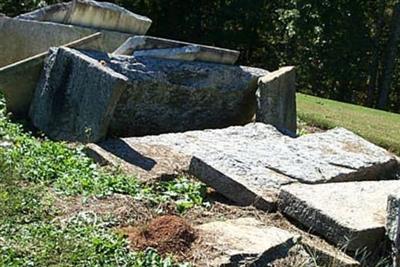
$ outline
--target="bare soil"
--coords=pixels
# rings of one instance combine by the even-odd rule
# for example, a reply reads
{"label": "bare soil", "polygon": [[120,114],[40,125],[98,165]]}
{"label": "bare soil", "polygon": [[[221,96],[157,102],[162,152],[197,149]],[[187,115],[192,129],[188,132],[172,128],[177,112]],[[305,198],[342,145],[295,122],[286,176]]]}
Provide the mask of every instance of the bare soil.
{"label": "bare soil", "polygon": [[121,232],[126,235],[130,243],[130,248],[134,250],[144,250],[149,247],[155,248],[160,254],[173,254],[177,255],[182,254],[190,250],[192,243],[196,240],[197,236],[195,229],[181,217],[170,215],[165,215],[151,220],[148,224],[136,227],[131,226],[119,229]]}

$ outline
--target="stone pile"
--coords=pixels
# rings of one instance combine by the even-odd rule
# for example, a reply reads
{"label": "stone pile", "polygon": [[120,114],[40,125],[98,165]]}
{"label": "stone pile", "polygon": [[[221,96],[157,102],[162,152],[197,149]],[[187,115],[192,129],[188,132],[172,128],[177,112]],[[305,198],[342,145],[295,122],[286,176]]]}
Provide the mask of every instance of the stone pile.
{"label": "stone pile", "polygon": [[[395,156],[345,129],[339,128],[320,133],[296,137],[295,71],[293,67],[285,67],[273,72],[257,68],[235,65],[240,55],[238,51],[154,37],[145,35],[151,24],[151,20],[110,3],[87,0],[77,0],[50,6],[13,18],[0,15],[0,36],[6,36],[0,42],[0,74],[0,87],[6,97],[7,107],[14,115],[30,119],[33,125],[53,139],[87,143],[86,153],[99,163],[117,166],[146,182],[159,179],[172,179],[183,172],[193,175],[238,205],[255,207],[270,212],[280,212],[294,223],[319,236],[338,247],[345,247],[349,254],[364,248],[374,252],[385,239],[392,244],[394,262],[399,261],[400,182],[398,178],[399,162]],[[314,260],[298,234],[266,225],[252,217],[233,220],[211,222],[197,227],[212,248],[220,254],[208,264],[212,266],[274,266],[292,254],[297,255],[304,266],[312,266]],[[357,262],[345,255],[333,256],[329,253],[321,252],[326,258],[338,260],[341,266],[358,266]]]}

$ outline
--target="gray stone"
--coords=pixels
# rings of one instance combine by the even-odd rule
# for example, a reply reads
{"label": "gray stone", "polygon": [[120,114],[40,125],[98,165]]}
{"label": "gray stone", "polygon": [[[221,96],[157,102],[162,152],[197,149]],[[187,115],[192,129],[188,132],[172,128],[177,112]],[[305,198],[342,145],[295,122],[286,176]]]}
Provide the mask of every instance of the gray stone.
{"label": "gray stone", "polygon": [[387,205],[387,212],[386,223],[387,235],[392,243],[392,247],[393,263],[394,267],[400,266],[400,190],[388,196]]}
{"label": "gray stone", "polygon": [[256,93],[257,97],[257,104],[256,121],[274,125],[279,129],[283,131],[288,131],[295,135],[297,130],[296,99],[296,89],[295,72],[294,67],[284,67],[276,71],[268,74],[260,78],[258,84],[258,89]]}
{"label": "gray stone", "polygon": [[134,13],[115,4],[104,2],[98,2],[91,0],[78,0],[67,3],[62,3],[49,6],[18,16],[18,18],[22,19],[54,22],[82,26],[114,31],[124,32],[134,34],[145,34],[151,26],[152,21],[148,18]]}
{"label": "gray stone", "polygon": [[[94,29],[85,28],[77,26],[66,25],[49,22],[22,20],[5,17],[0,17],[0,36],[6,36],[6,38],[0,38],[0,45],[0,67],[2,67],[16,62],[48,51],[50,47],[63,45],[73,41],[98,32],[98,30]],[[101,30],[103,36],[86,48],[108,52],[112,52],[131,35],[128,34],[109,31]]]}
{"label": "gray stone", "polygon": [[322,246],[318,246],[314,244],[310,244],[310,242],[304,242],[302,239],[302,244],[307,252],[313,258],[314,266],[324,266],[347,267],[357,267],[361,266],[360,262],[359,262],[347,255],[343,252],[336,248],[332,250],[333,249],[327,249]]}
{"label": "gray stone", "polygon": [[268,227],[256,219],[250,218],[242,218],[240,219],[207,223],[197,227],[201,232],[202,238],[208,247],[211,247],[219,252],[220,256],[212,259],[211,266],[264,266],[278,258],[286,256],[288,252],[298,242],[299,237],[292,234],[284,230],[274,227]]}
{"label": "gray stone", "polygon": [[60,48],[51,50],[49,57],[46,63],[32,102],[30,114],[33,124],[44,132],[51,138],[73,141],[88,142],[97,141],[105,137],[107,133],[108,127],[117,102],[122,93],[126,88],[127,79],[122,75],[117,73],[100,62],[68,48]]}
{"label": "gray stone", "polygon": [[[255,96],[256,84],[259,77],[266,74],[265,70],[247,67],[195,62],[188,62],[156,59],[145,57],[112,56],[105,53],[85,52],[84,60],[89,56],[94,60],[99,61],[127,79],[127,86],[120,98],[110,123],[110,134],[117,136],[136,136],[169,132],[178,132],[197,129],[226,127],[232,125],[245,124],[252,120],[255,112]],[[85,90],[84,86],[79,83],[86,81],[82,78],[75,82],[76,91]],[[77,56],[84,53],[76,52]]]}
{"label": "gray stone", "polygon": [[[39,54],[0,68],[0,81],[1,89],[5,97],[8,111],[13,113],[14,116],[23,118],[27,117],[34,92],[40,77],[40,74],[43,68],[43,63],[49,52],[45,52],[40,54]],[[96,33],[62,46],[80,48],[90,47],[91,44],[101,37],[102,33]],[[23,82],[21,82],[21,77],[23,77]]]}
{"label": "gray stone", "polygon": [[314,185],[295,184],[282,187],[279,197],[279,209],[285,214],[294,219],[311,230],[323,236],[328,240],[349,251],[355,251],[359,249],[367,248],[373,250],[383,238],[385,233],[386,203],[388,195],[400,189],[400,180],[392,181],[369,181],[359,182],[337,183]]}
{"label": "gray stone", "polygon": [[[237,126],[224,129],[185,132],[142,137],[125,138],[118,140],[108,140],[98,145],[108,151],[107,147],[113,147],[113,153],[123,160],[123,164],[131,164],[120,155],[118,145],[122,143],[125,153],[130,146],[134,152],[138,144],[162,146],[171,150],[191,157],[189,172],[228,198],[242,205],[254,205],[261,209],[274,210],[279,190],[282,186],[292,183],[302,182],[307,183],[322,183],[338,181],[351,181],[386,178],[392,174],[397,166],[397,162],[391,154],[344,129],[334,129],[324,133],[314,134],[297,138],[291,138],[282,134],[274,127],[260,123],[254,123],[244,126]],[[170,160],[157,157],[157,164]],[[378,172],[386,175],[378,178]],[[143,153],[142,157],[150,157]]]}
{"label": "gray stone", "polygon": [[219,63],[232,65],[235,64],[240,55],[239,51],[190,43],[148,36],[135,36],[130,38],[115,51],[114,54],[125,55],[150,56],[159,58],[176,59],[194,61],[199,61]]}
{"label": "gray stone", "polygon": [[144,182],[150,182],[160,180],[168,180],[176,177],[181,174],[188,173],[190,164],[191,157],[188,156],[181,153],[175,153],[174,151],[167,147],[160,145],[135,144],[131,145],[126,144],[122,139],[115,139],[115,140],[97,144],[88,144],[84,150],[87,155],[101,165],[111,165],[129,173],[134,173],[136,178]]}

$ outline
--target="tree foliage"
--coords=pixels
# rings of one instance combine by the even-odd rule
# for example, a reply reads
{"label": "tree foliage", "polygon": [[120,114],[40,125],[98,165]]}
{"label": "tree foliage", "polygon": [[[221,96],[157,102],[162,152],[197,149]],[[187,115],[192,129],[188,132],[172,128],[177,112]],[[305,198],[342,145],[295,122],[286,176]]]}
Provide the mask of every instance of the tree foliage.
{"label": "tree foliage", "polygon": [[[267,68],[273,70],[283,65],[294,65],[298,67],[298,87],[300,91],[319,96],[376,107],[384,108],[400,113],[400,68],[397,54],[390,54],[390,44],[399,45],[393,38],[393,15],[397,2],[393,0],[384,1],[364,0],[272,0],[254,0],[250,1],[234,0],[110,0],[134,12],[148,16],[154,21],[149,33],[151,35],[236,49],[241,51],[240,63]],[[0,0],[0,11],[12,16],[46,3],[36,0]],[[389,57],[393,59],[394,72],[388,72]],[[387,98],[381,88],[389,83]]]}

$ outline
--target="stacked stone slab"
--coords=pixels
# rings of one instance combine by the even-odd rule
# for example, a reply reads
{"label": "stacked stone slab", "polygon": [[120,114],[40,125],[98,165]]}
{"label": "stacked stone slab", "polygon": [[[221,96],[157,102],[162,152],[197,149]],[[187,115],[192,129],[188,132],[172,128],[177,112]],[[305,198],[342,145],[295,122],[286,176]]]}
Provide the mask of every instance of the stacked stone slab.
{"label": "stacked stone slab", "polygon": [[[5,53],[0,53],[0,87],[5,95],[8,110],[18,117],[26,117],[39,76],[39,73],[43,66],[43,54],[47,52],[50,47],[64,45],[98,32],[102,31],[102,37],[85,44],[84,48],[112,52],[124,42],[132,34],[145,34],[151,24],[151,20],[147,18],[133,13],[116,5],[104,2],[100,3],[93,1],[80,0],[75,2],[64,3],[48,6],[20,16],[16,18],[0,17],[0,36],[8,36],[0,40],[0,50]],[[21,73],[26,73],[26,82],[20,83]]]}
{"label": "stacked stone slab", "polygon": [[239,57],[240,53],[239,51],[190,43],[173,40],[147,36],[135,36],[130,38],[115,51],[114,54],[119,55],[148,56],[158,58],[179,60],[192,61],[200,61],[232,65],[235,64]]}
{"label": "stacked stone slab", "polygon": [[[100,159],[114,161],[114,164],[130,165],[133,171],[137,168],[144,169],[134,160],[129,160],[126,156],[129,152],[141,154],[141,158],[152,159],[141,146],[145,145],[150,146],[155,150],[158,145],[163,152],[154,162],[153,167],[147,170],[149,176],[153,175],[152,170],[158,164],[165,166],[164,161],[168,162],[168,156],[163,158],[166,148],[175,154],[181,154],[190,157],[190,161],[182,156],[183,161],[178,165],[184,167],[181,171],[191,173],[223,195],[241,205],[254,205],[259,208],[269,210],[275,210],[279,190],[287,184],[298,183],[306,183],[311,184],[381,179],[390,177],[398,165],[393,155],[346,130],[339,128],[323,133],[293,138],[284,135],[272,126],[259,123],[254,123],[246,125],[214,130],[195,131],[144,137],[109,140],[96,145],[92,144],[87,148]],[[176,169],[166,168],[166,173],[174,173]],[[115,156],[108,156],[107,150]]]}
{"label": "stacked stone slab", "polygon": [[134,34],[145,34],[151,26],[152,21],[148,18],[134,13],[115,4],[106,2],[99,2],[91,0],[76,0],[71,2],[57,4],[39,9],[29,13],[18,16],[19,19],[56,22],[59,23],[109,30]]}
{"label": "stacked stone slab", "polygon": [[[104,89],[107,84],[113,84],[114,76],[109,73],[118,73],[125,81],[122,92],[115,105],[106,107],[108,111],[112,111],[112,120],[102,119],[101,121],[110,125],[104,127],[109,129],[110,134],[121,136],[132,136],[199,129],[225,127],[236,124],[245,124],[251,120],[255,111],[255,102],[254,93],[257,87],[258,78],[268,73],[264,70],[248,67],[206,63],[155,59],[147,57],[112,56],[105,53],[93,52],[82,52],[65,48],[58,48],[64,52],[52,51],[52,59],[47,62],[41,79],[37,87],[31,110],[31,117],[35,126],[47,133],[50,138],[84,142],[97,141],[105,137],[105,132],[97,132],[96,122],[82,115],[81,111],[86,110],[85,113],[96,113],[96,103],[115,103],[108,94],[97,94],[96,90]],[[93,104],[78,100],[82,94],[93,97]],[[85,128],[90,129],[90,135],[81,131]],[[63,116],[70,119],[59,120]],[[49,104],[58,101],[59,105]],[[83,72],[91,77],[82,76]],[[108,90],[114,90],[111,86]],[[111,96],[117,96],[117,92]]]}

